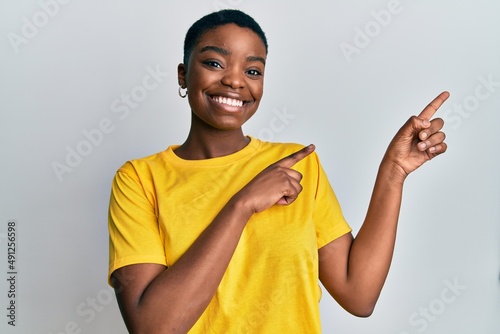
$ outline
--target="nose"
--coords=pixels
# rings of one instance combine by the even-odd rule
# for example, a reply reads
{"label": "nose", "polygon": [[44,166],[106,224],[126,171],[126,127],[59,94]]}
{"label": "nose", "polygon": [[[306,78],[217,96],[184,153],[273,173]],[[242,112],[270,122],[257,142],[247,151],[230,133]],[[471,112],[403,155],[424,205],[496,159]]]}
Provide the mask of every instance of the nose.
{"label": "nose", "polygon": [[231,87],[233,89],[238,89],[243,88],[245,84],[244,75],[243,70],[238,67],[231,67],[233,68],[228,68],[225,72],[223,77],[222,77],[221,81],[223,85]]}

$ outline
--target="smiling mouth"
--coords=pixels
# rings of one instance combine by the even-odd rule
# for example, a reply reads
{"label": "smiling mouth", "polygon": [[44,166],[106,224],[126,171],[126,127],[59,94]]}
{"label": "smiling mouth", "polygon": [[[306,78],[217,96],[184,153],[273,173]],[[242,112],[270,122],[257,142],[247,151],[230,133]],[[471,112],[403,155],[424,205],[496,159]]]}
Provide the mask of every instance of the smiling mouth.
{"label": "smiling mouth", "polygon": [[227,105],[235,107],[242,107],[245,103],[246,102],[236,99],[219,96],[212,96],[211,98],[216,102],[218,103]]}

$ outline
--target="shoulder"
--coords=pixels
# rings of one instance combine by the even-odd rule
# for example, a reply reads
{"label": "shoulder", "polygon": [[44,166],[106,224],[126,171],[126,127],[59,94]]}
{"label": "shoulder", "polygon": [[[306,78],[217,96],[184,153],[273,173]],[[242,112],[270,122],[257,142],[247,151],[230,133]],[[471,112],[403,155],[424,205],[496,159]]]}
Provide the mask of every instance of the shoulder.
{"label": "shoulder", "polygon": [[273,142],[265,141],[258,139],[253,138],[251,139],[259,142],[259,152],[268,152],[284,156],[289,155],[305,147],[305,145],[299,143],[291,142]]}
{"label": "shoulder", "polygon": [[149,176],[156,173],[164,171],[168,168],[168,164],[166,154],[167,150],[139,158],[133,159],[127,161],[117,170],[117,174],[125,174],[135,179],[139,179],[143,176]]}
{"label": "shoulder", "polygon": [[[260,144],[259,154],[268,154],[277,161],[278,160],[286,157],[304,148],[306,145],[300,143],[292,142],[268,142],[257,139]],[[301,164],[301,162],[308,164],[314,164],[314,165],[319,163],[319,159],[316,153],[317,152],[313,152],[302,161],[298,163]]]}

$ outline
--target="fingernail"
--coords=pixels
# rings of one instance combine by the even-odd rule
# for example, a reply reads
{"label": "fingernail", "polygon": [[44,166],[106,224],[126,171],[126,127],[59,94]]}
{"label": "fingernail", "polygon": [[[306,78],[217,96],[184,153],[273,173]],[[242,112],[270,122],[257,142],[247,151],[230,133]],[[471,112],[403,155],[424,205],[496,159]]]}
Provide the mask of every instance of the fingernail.
{"label": "fingernail", "polygon": [[428,138],[426,137],[428,136],[426,132],[422,132],[420,136],[421,138],[422,139]]}
{"label": "fingernail", "polygon": [[426,127],[430,126],[431,122],[430,124],[430,121],[426,120],[423,120],[422,123],[422,125]]}
{"label": "fingernail", "polygon": [[419,143],[419,148],[423,150],[426,149],[427,146],[426,143],[422,142],[423,143]]}

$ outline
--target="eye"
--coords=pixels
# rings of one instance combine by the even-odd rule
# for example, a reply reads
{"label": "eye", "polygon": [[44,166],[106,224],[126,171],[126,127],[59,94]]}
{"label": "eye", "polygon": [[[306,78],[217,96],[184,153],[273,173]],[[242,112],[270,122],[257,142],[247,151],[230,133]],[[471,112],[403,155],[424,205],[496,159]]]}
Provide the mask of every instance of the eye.
{"label": "eye", "polygon": [[220,68],[222,68],[222,66],[219,62],[211,60],[207,61],[204,61],[203,64],[209,67]]}
{"label": "eye", "polygon": [[253,77],[257,77],[262,75],[262,72],[258,70],[254,69],[251,69],[247,71],[247,73],[248,75]]}

